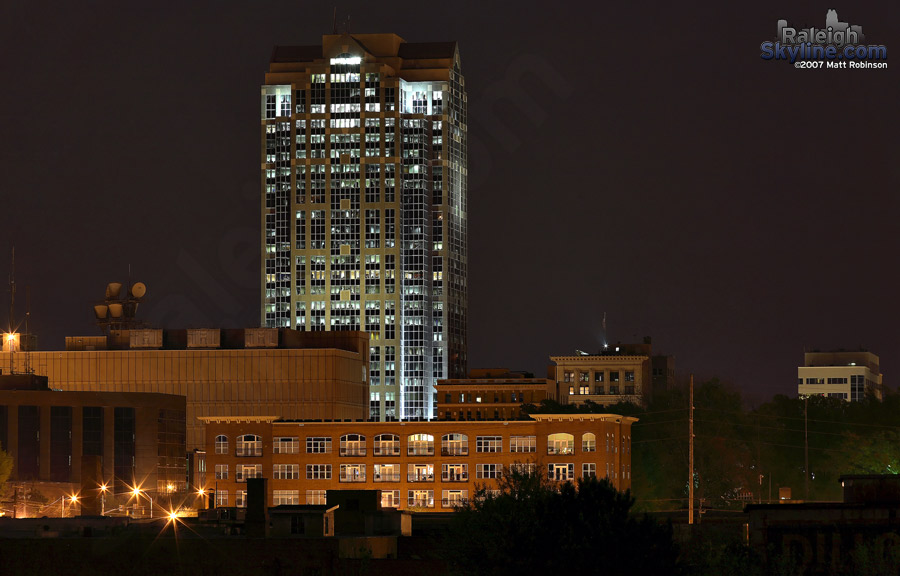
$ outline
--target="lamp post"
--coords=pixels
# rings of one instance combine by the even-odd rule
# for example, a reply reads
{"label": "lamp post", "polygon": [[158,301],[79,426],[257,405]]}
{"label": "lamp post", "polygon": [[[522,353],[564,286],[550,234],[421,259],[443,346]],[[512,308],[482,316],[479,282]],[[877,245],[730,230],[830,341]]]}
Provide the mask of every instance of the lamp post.
{"label": "lamp post", "polygon": [[77,495],[72,495],[68,497],[64,495],[60,497],[61,505],[61,517],[66,518],[66,513],[65,506],[66,500],[69,500],[73,508],[77,504],[78,500]]}
{"label": "lamp post", "polygon": [[132,492],[133,496],[138,498],[142,495],[149,500],[150,504],[150,518],[153,519],[153,498],[139,488],[135,487]]}
{"label": "lamp post", "polygon": [[108,488],[106,484],[101,484],[99,488],[100,492],[101,500],[101,516],[105,516],[105,499]]}
{"label": "lamp post", "polygon": [[[77,495],[72,495],[70,498],[71,505],[73,510],[75,510],[75,506],[76,506],[78,502],[78,499]],[[75,515],[74,512],[73,515]]]}

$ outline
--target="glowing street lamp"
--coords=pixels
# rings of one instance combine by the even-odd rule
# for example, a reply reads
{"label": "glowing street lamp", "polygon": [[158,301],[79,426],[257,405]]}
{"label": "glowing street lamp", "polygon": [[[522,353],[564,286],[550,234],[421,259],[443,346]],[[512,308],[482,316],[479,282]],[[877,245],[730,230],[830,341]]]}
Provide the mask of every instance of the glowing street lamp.
{"label": "glowing street lamp", "polygon": [[108,488],[107,484],[101,484],[99,488],[101,495],[101,516],[105,516],[105,501],[106,495]]}
{"label": "glowing street lamp", "polygon": [[207,504],[208,492],[202,487],[197,489],[197,495],[199,498],[199,503],[200,509],[205,509],[209,506]]}
{"label": "glowing street lamp", "polygon": [[66,516],[65,504],[68,499],[73,507],[78,503],[78,496],[73,494],[69,496],[60,496],[61,508],[61,517],[65,518]]}
{"label": "glowing street lamp", "polygon": [[153,500],[151,496],[138,488],[139,487],[135,487],[132,491],[132,495],[137,498],[142,495],[149,500],[150,504],[150,518],[153,518]]}

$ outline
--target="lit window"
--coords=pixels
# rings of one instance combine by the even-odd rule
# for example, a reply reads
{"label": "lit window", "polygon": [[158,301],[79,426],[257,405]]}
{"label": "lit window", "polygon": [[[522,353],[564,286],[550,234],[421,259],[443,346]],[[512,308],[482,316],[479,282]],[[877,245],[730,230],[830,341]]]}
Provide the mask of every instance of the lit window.
{"label": "lit window", "polygon": [[548,454],[570,454],[574,453],[574,436],[570,434],[562,433],[548,435]]}
{"label": "lit window", "polygon": [[306,478],[309,480],[330,480],[332,476],[332,469],[331,464],[306,464]]}
{"label": "lit window", "polygon": [[365,482],[366,480],[365,464],[341,464],[340,469],[340,482]]}
{"label": "lit window", "polygon": [[574,463],[564,464],[548,464],[548,477],[550,480],[561,481],[574,480]]}
{"label": "lit window", "polygon": [[357,434],[342,435],[340,441],[340,456],[366,456],[366,448],[365,444],[366,440],[365,436]]}
{"label": "lit window", "polygon": [[476,436],[476,452],[481,453],[494,453],[502,451],[502,436]]}
{"label": "lit window", "polygon": [[332,439],[329,437],[306,437],[306,453],[331,453],[332,447]]}
{"label": "lit window", "polygon": [[536,436],[510,436],[510,452],[515,453],[534,453],[536,450]]}
{"label": "lit window", "polygon": [[582,437],[582,452],[596,452],[596,436],[592,433],[585,433]]}
{"label": "lit window", "polygon": [[228,440],[227,436],[223,435],[218,435],[215,440],[215,454],[228,454]]}

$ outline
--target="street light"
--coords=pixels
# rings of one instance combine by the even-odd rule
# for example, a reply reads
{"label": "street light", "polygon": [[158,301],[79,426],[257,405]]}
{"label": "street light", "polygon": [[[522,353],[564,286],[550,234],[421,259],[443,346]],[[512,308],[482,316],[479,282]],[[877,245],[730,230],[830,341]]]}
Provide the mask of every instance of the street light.
{"label": "street light", "polygon": [[135,487],[132,492],[133,496],[137,498],[142,495],[148,499],[150,503],[150,518],[153,519],[153,500],[151,496],[138,488],[139,487]]}
{"label": "street light", "polygon": [[106,494],[108,490],[107,484],[101,484],[99,488],[101,495],[101,516],[105,516],[105,502]]}
{"label": "street light", "polygon": [[66,500],[70,500],[72,506],[76,505],[78,500],[77,495],[73,495],[67,496],[64,495],[60,497],[61,507],[61,517],[65,518],[66,516],[65,506]]}

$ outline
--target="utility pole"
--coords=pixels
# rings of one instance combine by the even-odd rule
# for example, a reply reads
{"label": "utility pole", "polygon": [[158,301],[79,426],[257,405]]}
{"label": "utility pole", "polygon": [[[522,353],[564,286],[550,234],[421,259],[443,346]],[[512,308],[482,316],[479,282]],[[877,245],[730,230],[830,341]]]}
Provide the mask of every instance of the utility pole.
{"label": "utility pole", "polygon": [[694,413],[693,390],[693,374],[690,374],[690,381],[689,404],[689,501],[688,520],[691,526],[694,522],[694,435],[693,431]]}
{"label": "utility pole", "polygon": [[809,501],[809,463],[808,440],[808,395],[804,399],[804,421],[805,443],[804,447],[805,449],[805,462],[804,466],[805,480],[805,499]]}

